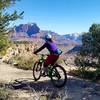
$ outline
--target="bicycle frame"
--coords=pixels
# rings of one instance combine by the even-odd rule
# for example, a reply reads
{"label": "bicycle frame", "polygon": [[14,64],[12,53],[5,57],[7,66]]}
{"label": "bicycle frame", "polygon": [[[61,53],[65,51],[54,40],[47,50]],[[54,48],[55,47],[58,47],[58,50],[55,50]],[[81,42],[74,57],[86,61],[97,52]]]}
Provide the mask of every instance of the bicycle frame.
{"label": "bicycle frame", "polygon": [[[52,75],[52,69],[53,67],[56,63],[52,65],[48,65],[48,76],[51,77]],[[44,63],[45,59],[45,56],[49,56],[46,54],[41,54],[41,59],[40,57],[39,62]],[[44,67],[44,66],[43,65],[43,67]],[[54,73],[55,73],[55,72],[54,71]]]}

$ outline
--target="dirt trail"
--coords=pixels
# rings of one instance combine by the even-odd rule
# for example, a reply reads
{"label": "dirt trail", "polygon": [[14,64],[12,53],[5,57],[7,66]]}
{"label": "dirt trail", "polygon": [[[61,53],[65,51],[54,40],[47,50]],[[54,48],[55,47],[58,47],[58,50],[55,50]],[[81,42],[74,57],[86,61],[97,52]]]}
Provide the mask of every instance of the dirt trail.
{"label": "dirt trail", "polygon": [[[36,82],[34,82],[32,75],[32,71],[30,71],[18,69],[10,65],[6,64],[5,64],[0,61],[0,82],[7,83],[12,82],[17,79],[18,80],[19,78],[22,82],[25,78],[26,82],[25,80],[22,88],[21,86],[20,89],[16,90],[18,89],[13,90],[14,92],[14,96],[16,96],[17,93],[17,96],[21,99],[16,99],[16,100],[39,100],[37,99],[33,99],[33,97],[36,98],[40,97],[40,95],[48,95],[53,96],[57,97],[59,95],[62,99],[63,100],[100,100],[100,84],[98,84],[86,81],[73,77],[69,77],[65,87],[61,89],[58,89],[53,86],[50,80],[47,79],[49,78],[41,78],[40,81]],[[14,100],[16,98],[12,99]],[[51,97],[53,98],[55,97]]]}
{"label": "dirt trail", "polygon": [[5,64],[1,62],[0,65],[0,81],[3,82],[1,81],[5,82],[9,82],[16,79],[21,78],[32,78],[32,71],[27,70],[29,71],[25,70],[26,71],[19,69],[18,69],[10,65]]}

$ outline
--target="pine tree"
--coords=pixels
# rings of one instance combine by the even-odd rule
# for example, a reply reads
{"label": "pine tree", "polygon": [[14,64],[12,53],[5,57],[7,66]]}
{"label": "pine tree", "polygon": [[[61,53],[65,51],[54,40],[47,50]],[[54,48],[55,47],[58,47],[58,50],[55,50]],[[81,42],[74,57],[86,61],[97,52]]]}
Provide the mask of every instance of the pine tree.
{"label": "pine tree", "polygon": [[18,15],[17,11],[15,11],[11,14],[7,12],[7,10],[8,8],[16,3],[16,1],[20,1],[18,0],[0,0],[0,52],[1,52],[6,49],[9,43],[9,41],[7,37],[9,32],[9,26],[11,22],[16,20],[20,18],[22,18],[22,16],[24,12],[22,12],[19,14]]}

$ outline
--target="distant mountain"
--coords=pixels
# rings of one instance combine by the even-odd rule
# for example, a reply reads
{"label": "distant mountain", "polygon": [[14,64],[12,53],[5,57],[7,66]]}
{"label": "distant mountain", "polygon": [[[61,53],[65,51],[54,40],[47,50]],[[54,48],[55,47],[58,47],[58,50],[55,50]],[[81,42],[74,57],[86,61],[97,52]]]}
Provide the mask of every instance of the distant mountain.
{"label": "distant mountain", "polygon": [[82,34],[80,33],[71,33],[73,34],[69,34],[63,35],[65,38],[75,41],[79,43],[83,42],[81,41],[82,39]]}
{"label": "distant mountain", "polygon": [[32,36],[30,35],[38,33],[40,29],[37,25],[36,23],[33,23],[29,24],[20,24],[19,26],[15,26],[15,32],[18,33],[22,33],[20,32],[27,33],[28,36]]}
{"label": "distant mountain", "polygon": [[43,39],[44,35],[48,33],[49,32],[51,33],[54,39],[57,44],[66,46],[67,45],[76,45],[81,43],[81,36],[82,38],[81,34],[76,33],[74,34],[75,33],[72,34],[60,35],[57,33],[51,31],[45,30],[40,30],[39,25],[38,27],[36,23],[30,23],[28,24],[21,24],[17,26],[16,26],[10,30],[10,35],[9,35],[12,40],[15,41],[33,41],[35,43],[43,43],[44,41]]}

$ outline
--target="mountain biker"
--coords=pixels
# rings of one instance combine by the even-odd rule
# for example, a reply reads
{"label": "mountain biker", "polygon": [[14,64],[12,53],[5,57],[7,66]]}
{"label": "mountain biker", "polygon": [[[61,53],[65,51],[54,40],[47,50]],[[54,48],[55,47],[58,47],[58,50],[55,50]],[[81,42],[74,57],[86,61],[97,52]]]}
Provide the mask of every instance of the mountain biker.
{"label": "mountain biker", "polygon": [[44,73],[46,73],[48,69],[48,65],[52,64],[50,65],[52,65],[58,60],[59,56],[62,52],[53,41],[52,39],[52,35],[50,34],[46,34],[44,38],[45,40],[45,44],[44,42],[43,46],[41,46],[38,50],[34,51],[34,54],[36,54],[45,48],[47,48],[50,53],[50,56],[49,54],[45,61],[44,64]]}

